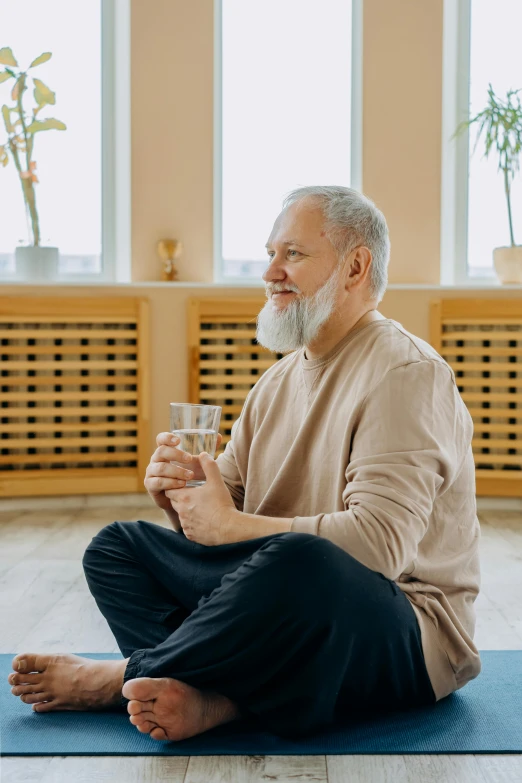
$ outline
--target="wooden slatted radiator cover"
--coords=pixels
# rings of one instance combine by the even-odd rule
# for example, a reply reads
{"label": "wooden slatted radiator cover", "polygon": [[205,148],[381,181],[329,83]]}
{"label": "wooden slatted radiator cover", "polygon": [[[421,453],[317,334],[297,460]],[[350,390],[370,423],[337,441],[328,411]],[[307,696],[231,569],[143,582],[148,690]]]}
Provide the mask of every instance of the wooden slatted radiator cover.
{"label": "wooden slatted radiator cover", "polygon": [[520,407],[522,400],[522,300],[500,299],[452,299],[436,300],[431,303],[431,344],[453,368],[460,393],[474,421],[473,449],[476,469],[477,495],[504,496],[522,496],[522,413]]}
{"label": "wooden slatted radiator cover", "polygon": [[127,297],[8,297],[0,297],[1,384],[0,397],[0,496],[56,495],[145,492],[143,482],[149,458],[149,389],[148,366],[149,334],[148,299]]}
{"label": "wooden slatted radiator cover", "polygon": [[239,298],[210,298],[190,298],[188,302],[189,386],[189,402],[196,404],[200,403],[222,406],[220,429],[223,439],[221,446],[216,452],[216,457],[224,451],[226,444],[230,439],[232,426],[238,418],[248,393],[265,371],[285,355],[275,353],[258,344],[256,340],[256,318],[266,302],[266,297]]}

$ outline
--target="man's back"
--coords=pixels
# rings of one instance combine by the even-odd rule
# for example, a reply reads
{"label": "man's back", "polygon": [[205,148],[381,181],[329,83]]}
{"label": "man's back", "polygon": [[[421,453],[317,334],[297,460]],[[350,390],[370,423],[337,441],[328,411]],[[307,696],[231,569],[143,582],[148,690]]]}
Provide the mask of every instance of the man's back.
{"label": "man's back", "polygon": [[475,621],[473,602],[481,585],[478,552],[480,530],[476,514],[474,465],[471,447],[473,423],[458,391],[452,369],[429,344],[409,333],[398,322],[383,318],[350,333],[325,356],[312,360],[304,358],[304,348],[289,354],[264,374],[249,394],[225,452],[216,460],[238,508],[250,514],[292,518],[292,531],[312,533],[328,538],[369,568],[383,574],[408,595],[419,622],[427,668],[438,700],[479,674],[481,661],[472,639]]}

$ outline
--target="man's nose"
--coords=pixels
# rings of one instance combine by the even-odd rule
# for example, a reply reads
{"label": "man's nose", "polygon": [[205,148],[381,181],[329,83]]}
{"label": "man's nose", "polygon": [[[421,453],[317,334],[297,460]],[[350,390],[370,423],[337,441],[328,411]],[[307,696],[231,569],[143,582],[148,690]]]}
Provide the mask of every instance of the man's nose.
{"label": "man's nose", "polygon": [[267,268],[262,275],[262,279],[266,282],[273,281],[280,281],[284,279],[286,275],[284,271],[281,267],[276,261],[274,257],[270,262]]}

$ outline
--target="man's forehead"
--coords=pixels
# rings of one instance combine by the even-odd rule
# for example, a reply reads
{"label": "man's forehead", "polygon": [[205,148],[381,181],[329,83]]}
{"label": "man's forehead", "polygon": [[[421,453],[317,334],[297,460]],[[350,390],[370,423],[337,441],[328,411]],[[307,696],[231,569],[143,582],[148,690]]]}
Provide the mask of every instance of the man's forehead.
{"label": "man's forehead", "polygon": [[266,246],[276,241],[282,245],[293,245],[302,247],[304,242],[308,243],[319,237],[324,237],[326,233],[324,229],[324,216],[321,210],[308,204],[294,204],[281,212],[275,222]]}

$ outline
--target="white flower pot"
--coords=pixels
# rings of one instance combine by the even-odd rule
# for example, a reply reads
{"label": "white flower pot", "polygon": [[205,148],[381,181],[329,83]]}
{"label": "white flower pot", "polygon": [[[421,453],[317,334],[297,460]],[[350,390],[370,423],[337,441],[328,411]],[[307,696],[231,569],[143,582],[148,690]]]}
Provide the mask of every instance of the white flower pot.
{"label": "white flower pot", "polygon": [[497,275],[502,284],[506,284],[515,283],[522,284],[522,246],[512,246],[495,248],[493,252],[494,264]]}
{"label": "white flower pot", "polygon": [[56,279],[58,275],[59,251],[58,247],[26,246],[20,246],[15,249],[16,271],[17,277],[30,281],[41,282]]}

